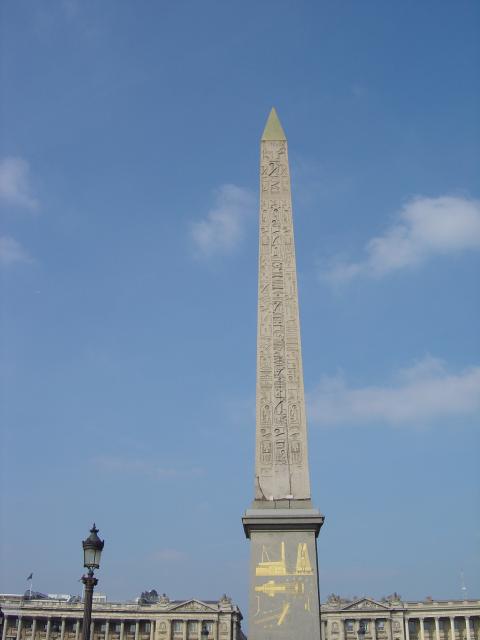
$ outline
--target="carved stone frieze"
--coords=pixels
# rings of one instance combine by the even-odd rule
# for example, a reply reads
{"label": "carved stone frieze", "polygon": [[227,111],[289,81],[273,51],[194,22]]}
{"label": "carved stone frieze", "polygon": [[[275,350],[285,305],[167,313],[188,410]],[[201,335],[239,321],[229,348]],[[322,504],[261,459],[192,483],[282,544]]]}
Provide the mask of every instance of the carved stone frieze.
{"label": "carved stone frieze", "polygon": [[207,611],[215,611],[215,609],[195,600],[192,600],[171,608],[171,611],[179,612],[202,611],[206,612]]}

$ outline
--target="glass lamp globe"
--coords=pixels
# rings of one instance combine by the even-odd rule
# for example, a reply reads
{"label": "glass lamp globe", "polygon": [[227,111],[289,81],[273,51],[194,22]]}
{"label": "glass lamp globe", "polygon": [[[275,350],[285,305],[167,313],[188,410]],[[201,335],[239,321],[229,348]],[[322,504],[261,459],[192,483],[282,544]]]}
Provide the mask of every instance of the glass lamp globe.
{"label": "glass lamp globe", "polygon": [[90,531],[90,534],[87,539],[82,542],[84,554],[84,567],[91,569],[99,569],[101,554],[105,543],[98,536],[98,530],[94,523]]}

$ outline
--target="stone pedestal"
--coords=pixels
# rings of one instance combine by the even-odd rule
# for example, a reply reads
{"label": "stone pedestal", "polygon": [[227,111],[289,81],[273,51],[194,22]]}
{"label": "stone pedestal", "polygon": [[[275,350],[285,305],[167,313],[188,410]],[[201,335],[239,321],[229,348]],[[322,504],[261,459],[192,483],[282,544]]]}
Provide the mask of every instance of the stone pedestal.
{"label": "stone pedestal", "polygon": [[242,520],[245,532],[251,543],[249,611],[249,640],[320,640],[320,624],[318,570],[316,540],[324,519],[320,512],[313,508],[300,509],[255,508],[247,510]]}

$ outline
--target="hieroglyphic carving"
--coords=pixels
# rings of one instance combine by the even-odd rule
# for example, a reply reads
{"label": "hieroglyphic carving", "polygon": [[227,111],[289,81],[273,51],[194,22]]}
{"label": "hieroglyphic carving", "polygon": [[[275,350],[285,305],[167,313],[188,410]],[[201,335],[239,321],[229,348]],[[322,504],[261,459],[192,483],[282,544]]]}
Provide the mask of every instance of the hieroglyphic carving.
{"label": "hieroglyphic carving", "polygon": [[258,316],[257,360],[257,453],[256,468],[257,484],[256,499],[310,498],[307,456],[305,408],[299,324],[295,256],[287,143],[283,140],[262,140],[260,175],[260,217]]}
{"label": "hieroglyphic carving", "polygon": [[301,444],[298,440],[293,440],[290,444],[290,459],[293,464],[300,464],[302,461],[301,448]]}
{"label": "hieroglyphic carving", "polygon": [[263,440],[262,442],[261,440],[262,454],[262,463],[265,464],[270,464],[272,461],[271,440]]}

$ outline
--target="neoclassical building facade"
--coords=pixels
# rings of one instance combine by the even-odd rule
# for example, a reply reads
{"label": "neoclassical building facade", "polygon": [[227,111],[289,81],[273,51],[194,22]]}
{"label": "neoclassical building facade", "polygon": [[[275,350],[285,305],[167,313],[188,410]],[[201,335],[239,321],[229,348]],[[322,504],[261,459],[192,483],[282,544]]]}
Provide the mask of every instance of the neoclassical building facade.
{"label": "neoclassical building facade", "polygon": [[436,600],[429,598],[424,601],[402,601],[398,596],[379,601],[369,598],[348,601],[332,595],[322,607],[322,634],[324,640],[480,640],[480,600]]}
{"label": "neoclassical building facade", "polygon": [[[406,601],[393,597],[381,601],[365,598],[349,601],[332,595],[321,607],[321,620],[322,640],[480,640],[480,600],[444,600]],[[201,640],[202,623],[206,625],[211,640],[247,640],[241,628],[242,615],[237,605],[224,595],[219,601],[201,601],[196,599],[184,601],[171,601],[164,595],[154,604],[96,602],[94,605],[90,640]],[[57,599],[37,600],[5,595],[0,597],[0,604],[3,614],[1,640],[80,640],[84,603]]]}
{"label": "neoclassical building facade", "polygon": [[[211,640],[246,640],[241,628],[242,615],[238,607],[226,595],[217,601],[202,601],[195,599],[184,601],[170,601],[167,596],[163,596],[154,604],[94,602],[90,635],[90,640],[200,640],[202,625],[207,627]],[[51,599],[25,599],[18,596],[0,596],[0,605],[3,615],[1,640],[80,640],[83,614],[83,603]]]}

